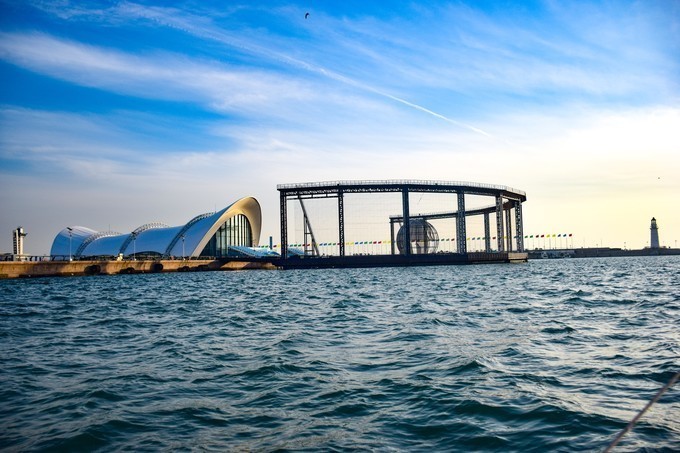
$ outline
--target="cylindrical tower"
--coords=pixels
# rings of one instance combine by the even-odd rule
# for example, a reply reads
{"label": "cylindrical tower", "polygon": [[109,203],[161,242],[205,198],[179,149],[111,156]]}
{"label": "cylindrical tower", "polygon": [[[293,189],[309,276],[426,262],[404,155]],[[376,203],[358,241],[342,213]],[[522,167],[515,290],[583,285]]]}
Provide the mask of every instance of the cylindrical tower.
{"label": "cylindrical tower", "polygon": [[24,255],[24,239],[27,235],[24,230],[21,226],[12,231],[13,243],[13,254],[16,256],[20,256]]}
{"label": "cylindrical tower", "polygon": [[658,229],[655,218],[651,218],[651,225],[650,229],[651,233],[650,244],[650,248],[654,249],[658,249],[660,247],[659,242]]}

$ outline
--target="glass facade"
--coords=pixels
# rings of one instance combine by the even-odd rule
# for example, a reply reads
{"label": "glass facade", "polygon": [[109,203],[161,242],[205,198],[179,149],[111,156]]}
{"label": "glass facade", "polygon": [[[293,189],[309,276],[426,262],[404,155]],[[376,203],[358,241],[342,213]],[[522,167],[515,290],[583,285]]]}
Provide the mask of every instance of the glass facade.
{"label": "glass facade", "polygon": [[242,214],[238,214],[224,222],[219,228],[210,240],[202,252],[200,256],[223,257],[228,256],[228,250],[229,246],[252,246],[252,231],[251,226],[246,216]]}

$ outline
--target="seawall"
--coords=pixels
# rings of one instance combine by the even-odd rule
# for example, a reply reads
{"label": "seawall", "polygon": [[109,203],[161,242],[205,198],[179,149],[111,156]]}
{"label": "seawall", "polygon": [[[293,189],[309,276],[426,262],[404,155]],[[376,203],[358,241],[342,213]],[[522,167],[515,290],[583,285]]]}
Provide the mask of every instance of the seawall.
{"label": "seawall", "polygon": [[391,267],[420,266],[447,265],[487,264],[502,263],[521,263],[529,260],[526,252],[502,252],[484,253],[480,252],[463,254],[449,253],[401,255],[361,255],[314,257],[293,257],[283,260],[274,260],[275,265],[285,269],[348,268]]}
{"label": "seawall", "polygon": [[249,269],[277,269],[272,263],[265,262],[232,260],[228,261],[210,260],[127,260],[123,261],[42,261],[35,262],[19,261],[0,262],[0,278],[13,278],[59,276],[98,275],[175,272],[188,272]]}

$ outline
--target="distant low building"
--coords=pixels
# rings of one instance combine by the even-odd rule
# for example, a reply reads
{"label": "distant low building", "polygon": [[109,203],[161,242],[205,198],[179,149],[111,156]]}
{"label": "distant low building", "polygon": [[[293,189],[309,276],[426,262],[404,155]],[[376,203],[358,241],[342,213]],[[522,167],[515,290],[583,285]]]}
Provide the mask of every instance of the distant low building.
{"label": "distant low building", "polygon": [[128,233],[120,233],[109,231],[100,232],[81,226],[66,227],[58,233],[53,242],[50,254],[54,259],[65,259],[100,258],[110,259],[136,257],[157,258],[210,256],[215,257],[227,256],[231,247],[243,246],[248,247],[258,244],[261,230],[261,210],[259,202],[254,197],[246,197],[217,212],[198,215],[185,224],[173,227],[159,223],[147,223]]}

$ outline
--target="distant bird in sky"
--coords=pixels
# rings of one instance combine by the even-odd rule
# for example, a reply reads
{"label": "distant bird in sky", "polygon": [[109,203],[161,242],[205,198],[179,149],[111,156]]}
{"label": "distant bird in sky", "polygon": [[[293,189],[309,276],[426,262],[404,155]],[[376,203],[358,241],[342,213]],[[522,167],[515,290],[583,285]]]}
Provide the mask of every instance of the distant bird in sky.
{"label": "distant bird in sky", "polygon": [[310,15],[309,12],[306,12],[305,14],[305,18],[306,20],[309,16]]}

